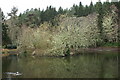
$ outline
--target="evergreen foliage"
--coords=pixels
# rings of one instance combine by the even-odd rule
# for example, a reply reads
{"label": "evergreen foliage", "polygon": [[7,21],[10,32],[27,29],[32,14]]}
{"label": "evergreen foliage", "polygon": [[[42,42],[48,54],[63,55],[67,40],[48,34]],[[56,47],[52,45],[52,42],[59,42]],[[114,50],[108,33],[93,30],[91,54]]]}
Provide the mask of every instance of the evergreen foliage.
{"label": "evergreen foliage", "polygon": [[2,28],[2,46],[7,46],[7,44],[11,44],[11,41],[8,35],[8,26],[5,22],[5,17],[1,9],[0,10],[0,17],[2,17],[2,22],[1,20]]}
{"label": "evergreen foliage", "polygon": [[[61,7],[60,6],[58,10],[57,11],[55,7],[49,6],[45,9],[47,10],[34,9],[32,8],[31,10],[27,9],[23,14],[20,14],[18,19],[19,21],[19,26],[22,26],[24,24],[30,27],[37,27],[41,24],[47,21],[47,22],[51,22],[54,25],[55,24],[53,20],[54,20],[54,18],[58,15],[62,15],[67,14],[69,16],[74,16],[78,17],[87,16],[87,15],[95,12],[99,14],[98,18],[99,20],[98,19],[98,23],[100,30],[101,34],[102,32],[101,33],[102,29],[102,20],[104,13],[106,13],[110,11],[110,7],[113,3],[107,2],[104,2],[103,4],[100,2],[95,3],[97,4],[93,4],[93,2],[90,3],[90,5],[83,6],[83,5],[80,1],[79,5],[74,4],[70,9],[64,9]],[[15,9],[14,7],[12,11],[12,12],[16,10],[17,12],[17,8]],[[120,6],[116,3],[114,3],[115,5]]]}

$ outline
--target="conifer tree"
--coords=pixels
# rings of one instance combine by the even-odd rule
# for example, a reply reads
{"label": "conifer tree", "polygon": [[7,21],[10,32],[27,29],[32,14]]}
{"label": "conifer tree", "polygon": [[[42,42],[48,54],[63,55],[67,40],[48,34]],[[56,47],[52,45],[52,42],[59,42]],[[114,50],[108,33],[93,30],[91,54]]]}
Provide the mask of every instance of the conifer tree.
{"label": "conifer tree", "polygon": [[0,17],[1,17],[0,21],[1,19],[0,24],[2,24],[2,46],[6,46],[7,44],[11,44],[11,41],[8,35],[8,31],[7,33],[8,29],[8,26],[5,22],[5,17],[1,9],[0,10]]}
{"label": "conifer tree", "polygon": [[83,16],[84,13],[83,12],[84,7],[83,6],[81,1],[79,4],[79,6],[78,13],[77,13],[79,17]]}
{"label": "conifer tree", "polygon": [[91,12],[88,13],[93,13],[94,11],[94,6],[92,0],[89,7],[89,11]]}
{"label": "conifer tree", "polygon": [[103,9],[101,1],[99,0],[99,2],[97,2],[95,6],[96,6],[96,11],[99,15],[98,16],[98,25],[97,25],[99,30],[101,39],[104,39],[103,32],[102,33],[103,29],[102,25],[103,21],[102,23],[103,15]]}
{"label": "conifer tree", "polygon": [[58,14],[63,14],[64,12],[62,8],[63,7],[59,7],[58,12]]}

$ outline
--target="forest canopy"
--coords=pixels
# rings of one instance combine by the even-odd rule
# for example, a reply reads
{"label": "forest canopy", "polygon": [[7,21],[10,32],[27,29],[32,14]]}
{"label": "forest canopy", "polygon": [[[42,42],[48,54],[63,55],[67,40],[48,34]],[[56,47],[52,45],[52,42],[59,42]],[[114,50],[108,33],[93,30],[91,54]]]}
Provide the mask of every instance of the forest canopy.
{"label": "forest canopy", "polygon": [[63,9],[61,6],[57,11],[56,8],[52,6],[48,6],[45,10],[41,10],[40,8],[34,8],[36,9],[31,8],[30,10],[28,9],[22,13],[20,13],[18,17],[16,14],[19,9],[15,7],[14,6],[9,14],[8,12],[8,16],[11,18],[7,20],[3,17],[3,24],[2,29],[3,27],[2,35],[3,45],[4,47],[8,45],[9,44],[15,45],[20,48],[28,49],[30,48],[39,49],[43,51],[43,53],[48,54],[53,53],[57,55],[60,54],[65,54],[66,47],[75,49],[82,48],[97,47],[102,46],[109,43],[115,44],[119,44],[120,38],[119,39],[120,29],[119,30],[120,22],[120,1],[118,2],[105,2],[103,3],[100,1],[95,4],[94,5],[91,1],[90,5],[86,5],[84,6],[80,1],[79,5],[73,4],[73,6],[69,9]]}

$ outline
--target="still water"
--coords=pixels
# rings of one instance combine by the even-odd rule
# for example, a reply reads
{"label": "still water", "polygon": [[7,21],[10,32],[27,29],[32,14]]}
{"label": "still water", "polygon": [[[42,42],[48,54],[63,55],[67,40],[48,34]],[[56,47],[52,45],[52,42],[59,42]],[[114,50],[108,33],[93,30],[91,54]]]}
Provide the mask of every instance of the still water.
{"label": "still water", "polygon": [[[117,78],[118,76],[118,53],[108,52],[106,53],[103,52],[99,53],[89,53],[81,54],[76,56],[66,57],[36,57],[38,58],[30,57],[22,57],[10,56],[2,59],[2,66],[3,78]],[[23,74],[19,76],[13,76],[5,74],[5,72],[19,72]]]}

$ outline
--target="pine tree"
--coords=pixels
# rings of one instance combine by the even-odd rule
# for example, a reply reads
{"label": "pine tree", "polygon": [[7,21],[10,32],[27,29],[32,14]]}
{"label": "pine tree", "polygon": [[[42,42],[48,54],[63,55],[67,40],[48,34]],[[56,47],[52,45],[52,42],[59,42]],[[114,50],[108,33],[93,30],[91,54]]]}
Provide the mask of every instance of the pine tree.
{"label": "pine tree", "polygon": [[103,9],[104,13],[106,13],[110,11],[110,6],[111,4],[107,1],[103,3]]}
{"label": "pine tree", "polygon": [[77,12],[78,17],[80,17],[84,15],[83,11],[84,9],[83,4],[82,6],[82,2],[80,2],[79,5],[78,14]]}
{"label": "pine tree", "polygon": [[79,12],[79,7],[78,6],[74,4],[71,10],[71,13],[72,11],[74,15],[78,16],[79,14],[78,10]]}
{"label": "pine tree", "polygon": [[63,7],[59,7],[58,12],[58,14],[63,14],[64,12],[62,8]]}
{"label": "pine tree", "polygon": [[89,7],[89,11],[91,12],[88,13],[93,13],[94,11],[94,6],[92,0]]}
{"label": "pine tree", "polygon": [[89,6],[86,5],[84,11],[84,16],[87,16],[90,12]]}
{"label": "pine tree", "polygon": [[[102,23],[103,15],[103,10],[102,3],[101,2],[97,2],[95,6],[96,6],[96,11],[99,15],[98,16],[98,25],[97,25],[99,30],[101,39],[103,39],[103,29],[102,25],[103,21]],[[99,0],[99,1],[100,1],[101,0]]]}

